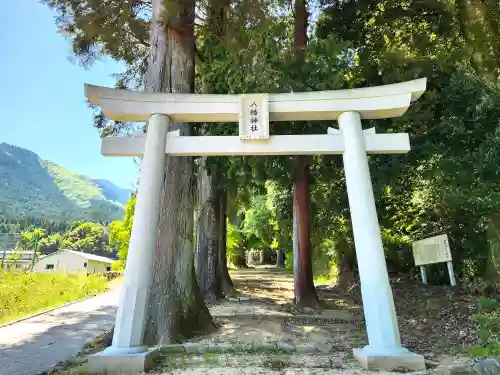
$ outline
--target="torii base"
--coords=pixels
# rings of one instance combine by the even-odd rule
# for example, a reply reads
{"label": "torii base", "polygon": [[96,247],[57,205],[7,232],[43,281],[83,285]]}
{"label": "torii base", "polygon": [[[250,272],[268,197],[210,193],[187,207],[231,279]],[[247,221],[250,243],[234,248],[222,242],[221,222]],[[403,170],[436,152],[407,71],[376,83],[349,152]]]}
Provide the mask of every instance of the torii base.
{"label": "torii base", "polygon": [[413,371],[419,371],[426,370],[424,356],[406,350],[395,352],[394,354],[390,353],[381,353],[379,354],[370,352],[363,348],[353,349],[353,354],[356,359],[364,369],[375,371],[402,371],[403,369]]}
{"label": "torii base", "polygon": [[116,354],[116,353],[103,351],[90,356],[88,360],[87,369],[88,373],[99,375],[136,375],[142,373],[147,370],[152,368],[159,354],[159,350],[156,348],[151,348],[145,352],[139,353]]}

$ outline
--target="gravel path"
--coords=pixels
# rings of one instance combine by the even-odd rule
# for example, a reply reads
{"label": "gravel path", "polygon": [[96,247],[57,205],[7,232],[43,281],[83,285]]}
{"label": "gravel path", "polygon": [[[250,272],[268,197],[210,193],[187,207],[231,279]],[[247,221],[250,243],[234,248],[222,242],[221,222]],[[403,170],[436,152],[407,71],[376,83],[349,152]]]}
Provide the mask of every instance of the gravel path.
{"label": "gravel path", "polygon": [[114,288],[113,290],[95,297],[0,329],[0,373],[12,375],[35,375],[40,371],[50,369],[60,361],[70,359],[78,353],[86,343],[107,330],[111,329],[114,323],[116,310],[120,288]]}

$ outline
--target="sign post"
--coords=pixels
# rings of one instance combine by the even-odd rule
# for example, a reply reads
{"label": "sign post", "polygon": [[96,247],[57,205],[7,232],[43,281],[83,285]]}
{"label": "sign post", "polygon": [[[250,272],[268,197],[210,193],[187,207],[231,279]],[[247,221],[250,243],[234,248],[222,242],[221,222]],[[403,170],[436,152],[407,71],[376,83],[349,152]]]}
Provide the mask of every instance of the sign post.
{"label": "sign post", "polygon": [[450,280],[450,284],[453,286],[456,286],[457,284],[456,279],[454,274],[453,265],[451,261],[449,261],[448,263],[447,261],[447,266]]}
{"label": "sign post", "polygon": [[413,242],[412,246],[416,266],[420,266],[422,282],[427,285],[427,278],[424,266],[429,264],[442,263],[446,261],[451,285],[456,286],[457,284],[453,269],[452,258],[448,238],[446,234],[440,235]]}

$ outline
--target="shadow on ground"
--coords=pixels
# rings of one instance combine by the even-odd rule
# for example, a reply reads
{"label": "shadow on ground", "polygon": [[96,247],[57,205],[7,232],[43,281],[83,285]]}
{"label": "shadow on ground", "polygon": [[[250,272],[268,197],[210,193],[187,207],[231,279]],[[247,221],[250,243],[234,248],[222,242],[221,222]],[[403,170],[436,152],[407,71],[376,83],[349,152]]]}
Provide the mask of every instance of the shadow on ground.
{"label": "shadow on ground", "polygon": [[[0,373],[12,375],[33,375],[53,367],[59,362],[76,356],[85,344],[93,340],[104,331],[112,328],[115,318],[115,312],[113,308],[106,306],[94,310],[90,312],[86,311],[80,312],[76,311],[56,312],[34,318],[21,323],[25,332],[22,339],[18,337],[15,344],[10,344],[7,335],[14,336],[19,329],[13,326],[5,327],[0,334]],[[56,318],[49,328],[44,328],[49,318]],[[9,327],[9,333],[5,330]],[[12,337],[12,343],[16,337]]]}
{"label": "shadow on ground", "polygon": [[[227,301],[210,306],[212,314],[221,327],[219,331],[197,340],[201,342],[262,343],[281,341],[314,346],[323,351],[341,351],[351,354],[352,348],[366,345],[366,339],[359,282],[346,286],[325,286],[317,287],[317,291],[324,308],[320,310],[308,309],[299,309],[293,306],[293,276],[286,270],[271,268],[250,268],[231,272],[234,283],[240,293],[252,299],[236,303]],[[467,349],[477,343],[476,323],[472,317],[476,310],[476,298],[457,288],[423,285],[417,279],[401,278],[392,278],[391,280],[401,334],[402,344],[409,349],[425,356],[429,364],[435,364],[454,356],[463,357],[467,356]]]}

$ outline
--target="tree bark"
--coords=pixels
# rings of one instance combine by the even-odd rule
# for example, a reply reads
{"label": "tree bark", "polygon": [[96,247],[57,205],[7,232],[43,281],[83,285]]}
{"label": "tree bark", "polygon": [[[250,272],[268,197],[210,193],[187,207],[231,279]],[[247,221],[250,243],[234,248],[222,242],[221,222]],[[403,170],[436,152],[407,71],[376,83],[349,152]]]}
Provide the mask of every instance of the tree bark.
{"label": "tree bark", "polygon": [[348,286],[352,284],[354,280],[356,280],[353,269],[353,265],[345,258],[347,258],[345,254],[340,254],[339,258],[338,267],[338,277],[337,284],[343,286]]}
{"label": "tree bark", "polygon": [[[153,267],[153,275],[149,300],[149,317],[145,335],[146,344],[153,345],[180,341],[196,333],[211,331],[214,327],[209,311],[204,302],[195,278],[193,237],[194,231],[193,202],[193,161],[191,157],[167,157],[165,167],[165,180],[161,205],[157,242]],[[178,30],[171,30],[162,22],[167,16],[163,10],[163,0],[153,0],[153,21],[151,25],[151,45],[146,78],[146,90],[154,92],[193,92],[194,84],[194,13],[195,7],[194,0],[184,0],[177,5],[181,7],[178,16]],[[171,124],[169,130],[180,129],[183,135],[189,135],[189,124]]]}
{"label": "tree bark", "polygon": [[[309,183],[309,171],[308,158],[303,156],[297,156],[295,159],[295,166],[293,186],[293,234],[294,272],[294,303],[301,306],[319,307],[319,301],[315,289],[313,279],[311,255],[310,243],[309,204],[310,200]],[[300,62],[304,57],[304,50],[307,44],[307,29],[308,23],[307,0],[295,0],[294,5],[294,38],[293,45],[296,62]]]}
{"label": "tree bark", "polygon": [[[198,195],[199,217],[197,224],[196,260],[195,264],[197,279],[201,290],[206,300],[213,300],[222,298],[223,292],[232,292],[233,288],[227,269],[226,250],[226,234],[225,191],[217,186],[217,177],[208,176],[205,164],[207,160],[205,156],[201,161],[198,176]],[[210,0],[207,9],[207,28],[209,37],[213,46],[217,46],[217,42],[225,36],[226,16],[225,8],[229,6],[229,0]],[[206,93],[213,93],[209,82],[204,82],[202,90]]]}
{"label": "tree bark", "polygon": [[198,174],[198,215],[196,229],[195,272],[200,290],[206,300],[213,301],[222,298],[222,279],[219,270],[219,243],[222,229],[220,223],[219,203],[220,198],[216,188],[213,184],[212,178],[208,175],[205,166],[207,158],[202,156],[199,167]]}
{"label": "tree bark", "polygon": [[300,58],[307,44],[308,11],[307,10],[307,0],[295,0],[294,5],[294,42],[293,46],[295,55],[296,58]]}
{"label": "tree bark", "polygon": [[227,215],[226,211],[227,205],[227,192],[223,189],[219,189],[217,193],[219,205],[218,210],[219,238],[218,242],[219,248],[218,255],[219,253],[219,260],[218,264],[219,268],[219,272],[222,282],[222,290],[225,295],[230,295],[235,293],[234,286],[229,274],[227,264],[227,255],[226,251],[227,235]]}
{"label": "tree bark", "polygon": [[316,308],[320,307],[319,300],[314,285],[313,278],[310,243],[309,204],[310,197],[309,184],[309,167],[307,162],[307,158],[300,156],[296,158],[296,166],[293,190],[293,240],[294,262],[294,301],[296,305],[303,306],[307,306]]}

